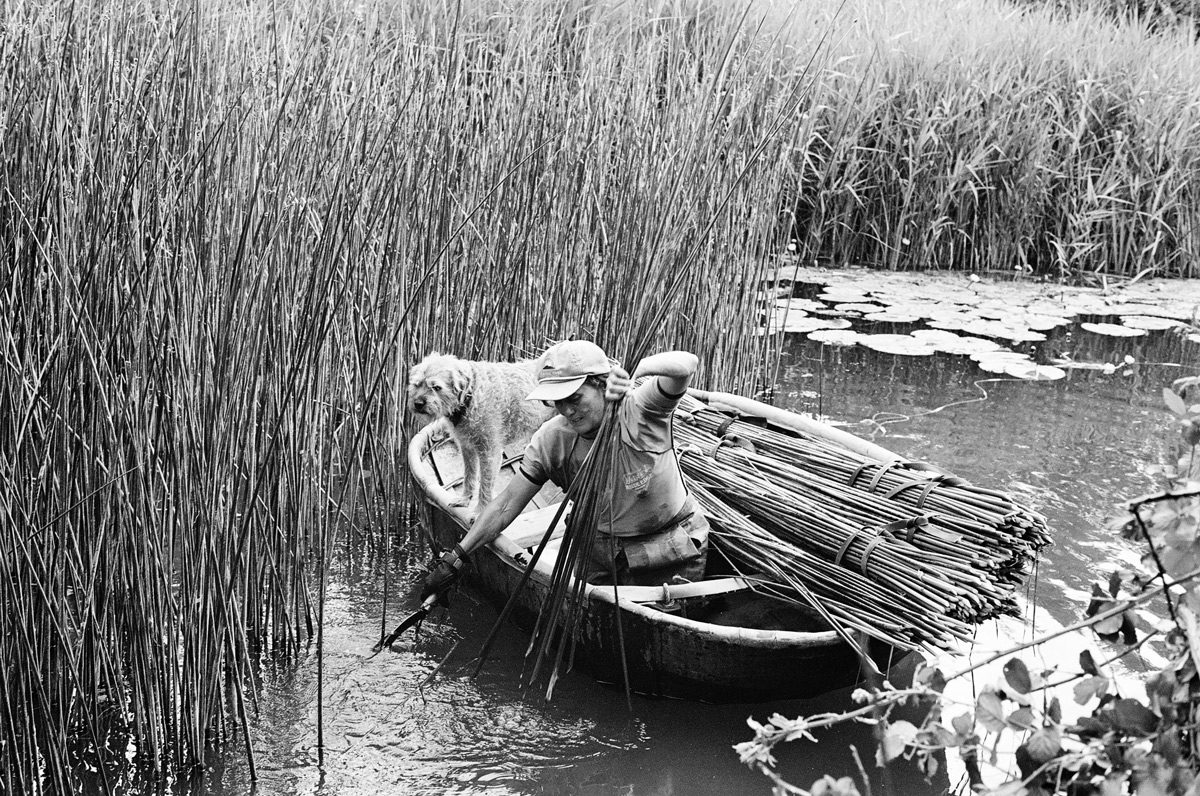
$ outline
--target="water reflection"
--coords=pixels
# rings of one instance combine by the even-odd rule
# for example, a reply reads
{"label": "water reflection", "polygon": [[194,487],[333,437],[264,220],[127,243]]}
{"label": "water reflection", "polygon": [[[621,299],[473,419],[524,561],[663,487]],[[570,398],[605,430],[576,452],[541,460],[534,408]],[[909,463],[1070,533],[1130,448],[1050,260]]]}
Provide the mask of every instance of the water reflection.
{"label": "water reflection", "polygon": [[[482,676],[472,680],[463,670],[496,617],[493,609],[462,597],[451,612],[428,621],[421,636],[372,658],[370,647],[379,634],[383,578],[377,561],[368,567],[351,555],[335,575],[327,610],[324,768],[317,767],[315,654],[297,666],[265,672],[253,731],[261,793],[282,794],[468,793],[473,794],[716,794],[769,792],[767,781],[738,763],[731,745],[749,739],[746,716],[764,720],[775,710],[789,716],[845,707],[847,694],[833,694],[820,701],[724,706],[636,698],[629,713],[622,693],[579,674],[565,677],[550,705],[516,691],[527,638],[515,631],[504,634]],[[1093,575],[1094,562],[1133,553],[1100,527],[1115,502],[1153,488],[1146,466],[1162,460],[1167,416],[1160,409],[1162,385],[1196,371],[1198,346],[1166,332],[1133,339],[1102,338],[1067,327],[1028,349],[1040,361],[1067,356],[1078,361],[1136,363],[1111,373],[1073,370],[1059,382],[1025,382],[993,378],[962,356],[903,357],[794,339],[786,349],[775,399],[781,405],[853,423],[852,430],[908,457],[929,461],[979,483],[1010,491],[1047,516],[1055,538],[1039,570],[1038,609],[1068,624]],[[780,752],[780,773],[805,788],[822,774],[858,776],[852,745],[872,772],[873,742],[868,728],[853,725],[821,734],[818,746],[790,744]],[[249,791],[249,774],[240,748],[232,748],[198,779],[175,787],[182,794],[229,794]],[[900,767],[896,791],[908,794],[943,793],[949,783],[944,774],[928,785],[913,768]],[[393,580],[413,577],[418,535],[390,566]],[[423,688],[418,687],[451,651],[447,668]]]}

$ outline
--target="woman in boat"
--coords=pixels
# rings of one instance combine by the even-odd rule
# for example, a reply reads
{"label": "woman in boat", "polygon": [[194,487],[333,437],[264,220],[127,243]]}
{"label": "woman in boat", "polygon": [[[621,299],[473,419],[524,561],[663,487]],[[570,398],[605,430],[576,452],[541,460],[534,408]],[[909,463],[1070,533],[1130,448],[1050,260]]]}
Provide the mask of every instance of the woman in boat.
{"label": "woman in boat", "polygon": [[[663,352],[641,360],[631,376],[593,343],[580,340],[559,343],[549,348],[534,365],[539,383],[527,398],[552,404],[558,413],[540,427],[527,446],[519,469],[504,489],[482,511],[462,541],[445,554],[425,579],[421,599],[442,594],[456,581],[472,552],[496,538],[521,512],[548,479],[566,491],[578,473],[600,429],[608,402],[616,402],[617,442],[614,469],[599,501],[598,524],[587,573],[588,582],[651,585],[703,578],[707,552],[708,525],[701,510],[686,491],[672,442],[671,416],[699,364],[695,355],[684,351]],[[652,376],[634,389],[633,380]]]}

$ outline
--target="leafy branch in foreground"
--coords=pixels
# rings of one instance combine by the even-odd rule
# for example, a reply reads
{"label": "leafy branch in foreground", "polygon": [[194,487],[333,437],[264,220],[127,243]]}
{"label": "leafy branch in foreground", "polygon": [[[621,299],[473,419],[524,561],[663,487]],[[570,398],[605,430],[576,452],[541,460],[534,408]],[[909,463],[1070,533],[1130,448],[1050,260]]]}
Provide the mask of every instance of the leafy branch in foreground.
{"label": "leafy branch in foreground", "polygon": [[[1183,379],[1163,391],[1167,409],[1175,416],[1183,443],[1176,464],[1159,469],[1166,481],[1164,490],[1130,500],[1109,527],[1146,547],[1139,572],[1114,572],[1105,585],[1095,584],[1082,621],[997,654],[947,676],[929,664],[918,665],[911,686],[902,689],[887,682],[871,690],[855,690],[855,709],[790,719],[776,714],[765,724],[748,719],[755,738],[734,747],[743,762],[768,776],[776,793],[833,796],[858,796],[855,780],[823,777],[806,790],[784,781],[775,770],[774,749],[781,743],[803,738],[814,741],[813,731],[849,721],[872,723],[879,729],[875,763],[882,768],[899,759],[914,760],[928,779],[938,772],[941,756],[950,749],[959,756],[970,790],[990,796],[1036,796],[1054,794],[1074,796],[1199,796],[1198,761],[1200,757],[1200,679],[1196,673],[1200,654],[1200,466],[1195,450],[1200,441],[1200,404],[1189,405],[1184,396],[1200,379]],[[1162,595],[1169,621],[1163,633],[1168,664],[1145,678],[1145,698],[1121,693],[1109,666],[1160,633],[1157,629],[1139,640],[1131,609],[1155,601]],[[1078,668],[1032,667],[1017,654],[1087,627],[1103,640],[1122,644],[1119,653],[1099,663],[1087,649],[1079,655]],[[1002,680],[964,699],[946,686],[1003,659]],[[920,725],[891,716],[903,704],[925,710]],[[983,766],[998,770],[1007,781],[997,786],[984,783]],[[1016,744],[1010,765],[1000,763],[1001,744]],[[1082,710],[1075,718],[1064,717],[1063,705],[1073,703]]]}

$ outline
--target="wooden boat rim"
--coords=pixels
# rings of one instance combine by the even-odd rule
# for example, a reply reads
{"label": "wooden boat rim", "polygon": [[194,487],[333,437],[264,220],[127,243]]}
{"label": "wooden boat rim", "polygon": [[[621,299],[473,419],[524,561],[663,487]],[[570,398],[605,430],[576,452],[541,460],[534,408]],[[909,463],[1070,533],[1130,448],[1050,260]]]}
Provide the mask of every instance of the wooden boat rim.
{"label": "wooden boat rim", "polygon": [[[713,624],[690,619],[655,609],[626,596],[636,590],[660,591],[655,587],[627,587],[595,586],[585,585],[585,595],[589,599],[616,605],[631,614],[661,625],[675,626],[686,632],[741,645],[769,648],[819,648],[845,643],[835,630],[811,632],[761,629]],[[731,394],[690,389],[689,393],[698,399],[715,407],[725,406],[745,414],[755,414],[782,425],[843,444],[863,456],[878,461],[888,461],[900,458],[887,450],[842,431],[784,410]],[[416,432],[408,443],[407,455],[410,472],[427,502],[450,517],[464,530],[470,526],[469,514],[464,508],[450,504],[453,494],[439,484],[433,471],[424,460],[431,434],[437,424],[429,424]],[[525,566],[518,561],[529,556],[528,552],[503,534],[488,546],[501,562],[520,573]],[[545,576],[536,570],[530,577],[543,581]]]}

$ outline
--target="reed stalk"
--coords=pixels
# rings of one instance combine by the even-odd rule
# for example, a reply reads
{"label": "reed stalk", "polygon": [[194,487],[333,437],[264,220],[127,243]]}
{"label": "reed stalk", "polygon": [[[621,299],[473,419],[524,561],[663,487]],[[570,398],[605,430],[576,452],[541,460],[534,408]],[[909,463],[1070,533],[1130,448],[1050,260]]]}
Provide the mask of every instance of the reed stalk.
{"label": "reed stalk", "polygon": [[[550,340],[581,334],[627,356],[667,345],[699,354],[706,383],[752,389],[779,342],[756,334],[761,276],[794,237],[798,256],[894,267],[1028,267],[1052,275],[1194,274],[1197,248],[1197,54],[1191,42],[1085,15],[1063,20],[974,2],[781,8],[657,0],[647,4],[424,0],[391,4],[53,0],[9,6],[0,35],[0,349],[0,510],[0,667],[0,786],[11,792],[72,792],[83,760],[116,790],[133,778],[199,766],[213,746],[254,731],[254,673],[265,658],[291,658],[320,628],[321,587],[348,534],[378,539],[405,521],[402,400],[406,368],[433,347],[474,358],[508,359],[540,352]],[[124,766],[126,740],[136,747],[135,768]]]}

